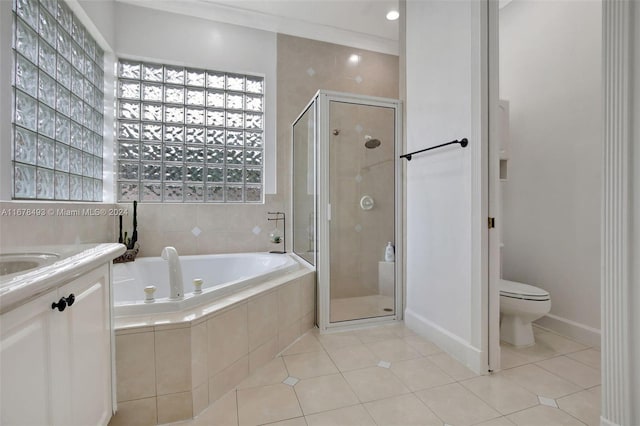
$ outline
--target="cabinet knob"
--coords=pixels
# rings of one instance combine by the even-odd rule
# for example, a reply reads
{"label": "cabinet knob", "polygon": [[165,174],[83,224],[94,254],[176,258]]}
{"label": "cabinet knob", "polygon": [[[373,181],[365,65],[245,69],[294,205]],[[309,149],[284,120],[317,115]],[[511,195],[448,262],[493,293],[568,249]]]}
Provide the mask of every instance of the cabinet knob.
{"label": "cabinet knob", "polygon": [[65,298],[63,297],[61,297],[59,301],[57,303],[55,302],[52,303],[51,307],[52,309],[56,309],[56,308],[61,312],[65,310],[67,305],[67,302]]}
{"label": "cabinet knob", "polygon": [[71,307],[74,304],[75,300],[75,296],[72,292],[66,299],[67,306]]}

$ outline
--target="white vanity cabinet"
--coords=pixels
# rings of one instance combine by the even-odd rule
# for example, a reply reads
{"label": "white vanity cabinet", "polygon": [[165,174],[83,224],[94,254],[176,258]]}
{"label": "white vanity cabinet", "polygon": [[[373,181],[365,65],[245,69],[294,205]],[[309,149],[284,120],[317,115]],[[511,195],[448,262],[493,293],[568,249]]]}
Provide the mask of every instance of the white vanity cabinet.
{"label": "white vanity cabinet", "polygon": [[[0,424],[4,426],[21,425],[107,425],[112,413],[110,296],[109,291],[110,268],[108,263],[103,265],[0,315]],[[61,302],[66,305],[62,311],[52,305]]]}

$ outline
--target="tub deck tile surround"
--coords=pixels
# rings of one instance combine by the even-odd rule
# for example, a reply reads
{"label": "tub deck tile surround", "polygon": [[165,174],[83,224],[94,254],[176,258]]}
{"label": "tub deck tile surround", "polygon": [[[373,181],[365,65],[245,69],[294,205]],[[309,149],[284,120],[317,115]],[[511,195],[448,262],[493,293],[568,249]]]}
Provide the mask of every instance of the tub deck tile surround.
{"label": "tub deck tile surround", "polygon": [[304,268],[288,275],[238,292],[204,307],[199,307],[186,312],[145,316],[116,318],[116,371],[118,411],[111,421],[110,425],[163,424],[192,418],[241,383],[252,372],[268,363],[314,325],[315,289],[315,272]]}
{"label": "tub deck tile surround", "polygon": [[[154,330],[169,329],[184,326],[180,324],[196,325],[210,319],[212,314],[220,314],[250,300],[254,300],[256,296],[264,295],[282,286],[314,272],[303,266],[302,268],[283,277],[279,277],[264,283],[243,289],[235,293],[213,301],[209,304],[178,312],[144,315],[116,317],[114,323],[115,328],[119,334],[131,329],[136,333],[143,327],[153,327]],[[305,302],[305,308],[311,312],[315,304],[315,285],[312,290],[308,290],[301,297],[313,297],[312,303]]]}

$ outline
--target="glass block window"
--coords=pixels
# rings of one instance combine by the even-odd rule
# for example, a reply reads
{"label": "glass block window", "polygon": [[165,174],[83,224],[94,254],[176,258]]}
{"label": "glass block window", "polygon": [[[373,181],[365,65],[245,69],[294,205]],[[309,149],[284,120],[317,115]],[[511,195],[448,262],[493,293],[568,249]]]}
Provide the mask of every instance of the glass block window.
{"label": "glass block window", "polygon": [[103,121],[104,87],[103,53],[63,0],[13,0],[13,55],[14,59],[13,80],[13,199],[102,201],[103,150]]}
{"label": "glass block window", "polygon": [[258,203],[263,201],[263,175],[264,79],[260,77],[184,67],[124,60],[118,62],[117,107],[118,171],[118,201],[173,202],[209,202],[218,203],[231,202]]}

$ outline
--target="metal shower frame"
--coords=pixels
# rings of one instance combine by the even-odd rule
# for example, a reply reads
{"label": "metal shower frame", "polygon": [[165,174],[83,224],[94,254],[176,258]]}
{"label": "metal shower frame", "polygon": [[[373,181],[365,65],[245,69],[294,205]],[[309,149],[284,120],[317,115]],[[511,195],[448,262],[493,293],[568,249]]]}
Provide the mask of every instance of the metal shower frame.
{"label": "metal shower frame", "polygon": [[[314,209],[316,213],[316,237],[317,253],[316,259],[317,305],[317,323],[321,333],[356,328],[383,323],[390,323],[402,320],[403,316],[404,284],[404,249],[403,226],[404,213],[402,204],[403,196],[403,163],[400,157],[403,145],[402,128],[402,102],[396,99],[368,96],[324,90],[319,90],[302,110],[300,114],[292,124],[292,135],[294,126],[310,107],[315,107],[316,118],[315,141],[315,183],[316,193]],[[338,102],[369,106],[389,108],[394,109],[394,133],[395,137],[393,158],[394,164],[395,191],[394,198],[395,206],[394,215],[395,253],[395,281],[394,314],[388,316],[358,319],[331,323],[330,318],[330,206],[329,145],[331,132],[329,124],[330,102]],[[293,190],[291,196],[292,214],[296,215],[293,209]],[[318,173],[324,169],[327,173]],[[293,171],[293,154],[291,167]]]}

